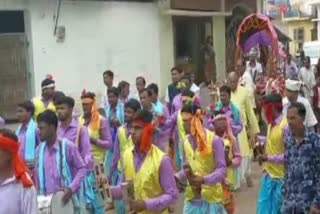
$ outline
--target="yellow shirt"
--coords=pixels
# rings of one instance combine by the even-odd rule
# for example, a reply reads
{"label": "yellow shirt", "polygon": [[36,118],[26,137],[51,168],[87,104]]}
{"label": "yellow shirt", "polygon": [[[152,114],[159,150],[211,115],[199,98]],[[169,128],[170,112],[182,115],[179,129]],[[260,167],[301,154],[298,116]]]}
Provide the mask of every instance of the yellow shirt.
{"label": "yellow shirt", "polygon": [[[275,156],[283,154],[285,149],[284,144],[283,133],[285,128],[287,124],[287,119],[283,118],[280,124],[273,127],[272,128],[270,124],[268,128],[266,147],[266,154],[269,156]],[[278,179],[280,178],[284,178],[285,173],[284,164],[268,162],[265,162],[264,167],[265,171],[268,173],[271,178],[275,178]]]}
{"label": "yellow shirt", "polygon": [[257,134],[260,132],[259,127],[259,125],[253,109],[252,103],[249,96],[249,93],[246,88],[242,87],[243,86],[238,86],[237,90],[231,93],[231,100],[239,109],[241,113],[241,119],[243,123],[244,128],[243,128],[238,137],[240,148],[241,153],[242,157],[252,157],[253,154],[251,146],[249,144],[246,128],[244,127],[249,126],[250,134]]}
{"label": "yellow shirt", "polygon": [[37,120],[38,115],[42,113],[46,110],[48,109],[54,111],[56,111],[56,108],[53,102],[54,101],[50,101],[48,105],[47,104],[47,108],[45,105],[41,97],[36,97],[32,99],[32,103],[33,102],[35,108],[34,119]]}
{"label": "yellow shirt", "polygon": [[[207,130],[207,141],[210,152],[206,156],[201,155],[198,150],[194,151],[188,137],[186,139],[184,145],[187,162],[189,163],[193,173],[201,176],[205,176],[210,174],[216,169],[216,165],[214,157],[215,152],[212,146],[212,144],[214,137],[214,133]],[[212,186],[206,185],[202,185],[201,190],[201,198],[209,203],[223,203],[223,191],[221,183],[217,183],[216,185]],[[190,184],[186,189],[185,197],[186,201],[190,201],[194,199],[194,194]]]}
{"label": "yellow shirt", "polygon": [[[134,185],[135,200],[145,200],[159,197],[164,193],[160,183],[160,168],[162,161],[166,154],[156,147],[153,144],[145,159],[139,171],[137,173],[135,170],[134,160],[133,147],[128,148],[124,153],[124,162],[123,166],[126,180],[132,180]],[[154,212],[144,211],[143,214],[150,214]],[[166,210],[160,213],[168,213],[168,210]]]}

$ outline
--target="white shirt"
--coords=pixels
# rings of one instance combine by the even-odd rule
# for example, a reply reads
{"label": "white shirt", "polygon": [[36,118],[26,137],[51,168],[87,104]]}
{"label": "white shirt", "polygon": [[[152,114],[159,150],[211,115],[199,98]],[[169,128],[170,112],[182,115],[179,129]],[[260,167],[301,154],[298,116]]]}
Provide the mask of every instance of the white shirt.
{"label": "white shirt", "polygon": [[[305,106],[306,110],[306,117],[304,123],[306,126],[306,127],[310,128],[316,125],[318,122],[316,118],[312,108],[309,101],[305,98],[300,96],[298,96],[297,102],[299,102],[303,104]],[[286,118],[287,115],[287,111],[290,104],[290,103],[286,96],[284,99],[283,97],[283,113]]]}
{"label": "white shirt", "polygon": [[257,61],[255,67],[251,67],[250,64],[249,60],[247,63],[246,70],[245,72],[247,72],[251,75],[252,79],[253,79],[255,75],[255,81],[262,75],[263,71],[262,65],[258,62]]}
{"label": "white shirt", "polygon": [[37,214],[38,212],[37,197],[37,193],[34,187],[28,188],[24,188],[21,182],[18,182],[15,177],[13,177],[6,180],[1,184],[0,185],[0,214]]}
{"label": "white shirt", "polygon": [[190,88],[191,91],[194,92],[195,96],[199,97],[200,89],[195,83],[193,83]]}
{"label": "white shirt", "polygon": [[313,89],[316,84],[314,72],[312,68],[310,67],[308,70],[306,67],[302,67],[300,70],[299,74],[299,78],[304,84],[303,91],[304,89],[305,96],[310,102],[312,101],[311,98],[313,95]]}
{"label": "white shirt", "polygon": [[247,71],[245,71],[241,78],[239,82],[239,84],[243,86],[248,90],[250,99],[253,107],[255,108],[256,106],[254,92],[256,87],[253,81],[251,74]]}

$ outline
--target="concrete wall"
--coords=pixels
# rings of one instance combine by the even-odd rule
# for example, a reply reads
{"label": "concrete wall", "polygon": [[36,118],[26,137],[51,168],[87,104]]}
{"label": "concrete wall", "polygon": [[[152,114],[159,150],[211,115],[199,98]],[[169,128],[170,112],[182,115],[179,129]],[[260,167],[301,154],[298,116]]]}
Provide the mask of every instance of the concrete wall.
{"label": "concrete wall", "polygon": [[57,89],[65,92],[74,96],[79,96],[83,88],[104,94],[105,90],[102,80],[102,74],[104,70],[109,69],[114,70],[116,82],[123,80],[129,81],[132,85],[132,89],[135,89],[135,77],[139,75],[145,76],[148,82],[161,83],[160,90],[164,92],[164,87],[168,82],[170,73],[168,69],[173,65],[172,23],[170,18],[160,15],[156,3],[148,3],[109,2],[87,1],[62,1],[59,24],[66,27],[66,37],[64,43],[57,43],[56,38],[53,34],[58,1],[48,0],[0,0],[0,9],[5,10],[26,10],[26,20],[31,58],[31,63],[30,67],[33,74],[35,94],[40,95],[40,84],[46,74],[51,73],[56,80]]}

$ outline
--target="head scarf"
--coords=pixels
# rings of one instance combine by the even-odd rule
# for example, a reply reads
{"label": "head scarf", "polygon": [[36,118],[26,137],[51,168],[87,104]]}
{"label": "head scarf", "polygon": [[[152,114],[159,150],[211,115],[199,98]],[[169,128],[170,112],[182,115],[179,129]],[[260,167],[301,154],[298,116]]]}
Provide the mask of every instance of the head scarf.
{"label": "head scarf", "polygon": [[183,120],[191,120],[191,135],[196,137],[197,148],[198,149],[201,155],[206,155],[210,152],[207,143],[205,130],[203,126],[202,112],[201,109],[197,109],[194,115],[190,113],[184,112],[181,113]]}
{"label": "head scarf", "polygon": [[19,148],[19,144],[18,142],[4,136],[0,134],[0,149],[9,151],[12,155],[14,166],[14,171],[15,177],[17,180],[22,182],[23,186],[27,188],[33,186],[33,184],[31,180],[28,176],[27,173],[28,169],[27,167],[20,157],[18,153]]}
{"label": "head scarf", "polygon": [[[98,129],[100,125],[100,120],[99,122],[100,115],[98,109],[97,101],[95,97],[93,98],[87,97],[83,97],[82,99],[82,103],[85,104],[92,104],[91,115],[90,125],[92,129]],[[83,90],[82,95],[83,96],[85,96],[87,92],[85,91],[87,90]]]}
{"label": "head scarf", "polygon": [[230,124],[231,124],[230,120],[232,119],[226,116],[227,115],[219,114],[219,115],[215,116],[214,120],[213,120],[214,122],[218,120],[223,119],[227,121],[227,129],[225,133],[229,138],[232,144],[236,143],[236,139],[234,135],[233,134],[232,129]]}
{"label": "head scarf", "polygon": [[55,81],[51,78],[47,78],[43,80],[41,84],[42,91],[43,90],[50,88],[55,88]]}
{"label": "head scarf", "polygon": [[153,135],[155,130],[155,128],[153,124],[151,123],[147,123],[141,120],[135,120],[134,119],[133,124],[143,128],[141,140],[140,145],[140,150],[146,153],[150,151],[152,144]]}
{"label": "head scarf", "polygon": [[274,94],[270,94],[264,97],[263,104],[263,106],[268,123],[269,123],[272,125],[276,124],[275,123],[275,119],[273,116],[273,107],[280,108],[284,107],[283,106],[282,102],[282,98],[280,94],[272,93]]}

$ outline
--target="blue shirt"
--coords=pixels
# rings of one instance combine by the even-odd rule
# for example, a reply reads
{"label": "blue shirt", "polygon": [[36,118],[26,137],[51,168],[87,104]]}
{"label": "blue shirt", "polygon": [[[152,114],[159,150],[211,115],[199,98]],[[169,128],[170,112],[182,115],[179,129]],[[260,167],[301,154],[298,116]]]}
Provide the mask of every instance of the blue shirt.
{"label": "blue shirt", "polygon": [[283,189],[283,198],[282,213],[309,213],[312,206],[320,207],[320,136],[313,132],[306,130],[304,138],[300,144],[296,142],[294,135],[290,132],[286,137],[285,146],[286,147],[284,156],[285,160],[285,167],[286,171]]}

